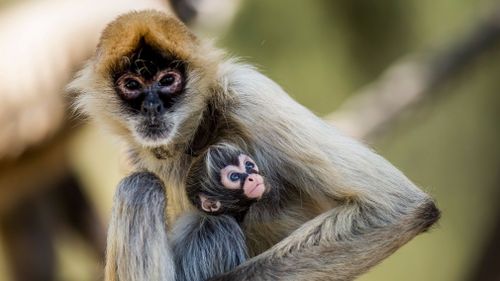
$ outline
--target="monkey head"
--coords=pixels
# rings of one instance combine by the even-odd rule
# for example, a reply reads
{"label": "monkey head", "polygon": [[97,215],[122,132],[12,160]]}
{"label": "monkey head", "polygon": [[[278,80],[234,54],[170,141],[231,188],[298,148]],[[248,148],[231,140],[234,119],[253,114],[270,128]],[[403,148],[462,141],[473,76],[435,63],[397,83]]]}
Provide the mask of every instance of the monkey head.
{"label": "monkey head", "polygon": [[234,146],[226,144],[219,144],[210,147],[205,154],[198,158],[193,164],[190,170],[187,183],[187,193],[194,205],[204,212],[215,214],[223,213],[236,214],[242,214],[254,203],[261,199],[268,191],[263,177],[256,162],[250,156]]}
{"label": "monkey head", "polygon": [[78,94],[76,101],[77,108],[96,119],[114,132],[140,147],[156,148],[173,143],[177,140],[190,140],[205,109],[208,97],[214,93],[217,84],[214,77],[220,58],[220,51],[199,40],[176,17],[154,11],[130,12],[121,16],[107,26],[103,32],[95,55],[79,73],[67,89]]}

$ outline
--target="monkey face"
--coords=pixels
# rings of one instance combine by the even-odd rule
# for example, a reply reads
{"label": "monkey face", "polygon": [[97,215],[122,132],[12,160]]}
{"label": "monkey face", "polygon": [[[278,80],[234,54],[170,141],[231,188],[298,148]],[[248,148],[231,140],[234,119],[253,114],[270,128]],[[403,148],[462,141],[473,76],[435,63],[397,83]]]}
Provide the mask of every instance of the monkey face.
{"label": "monkey face", "polygon": [[244,212],[249,208],[251,204],[261,199],[267,190],[264,183],[264,179],[259,173],[259,169],[254,160],[247,155],[243,154],[239,154],[228,162],[224,166],[217,175],[216,181],[212,178],[210,188],[205,187],[198,191],[199,201],[199,206],[204,212],[217,214],[221,212],[232,213],[240,213]]}
{"label": "monkey face", "polygon": [[121,101],[124,114],[127,114],[133,122],[132,127],[133,132],[139,140],[147,142],[155,142],[164,139],[168,139],[175,124],[175,111],[186,93],[184,92],[186,80],[185,69],[183,63],[179,61],[166,56],[146,45],[137,50],[129,59],[130,62],[123,72],[115,76],[114,82],[116,93]]}
{"label": "monkey face", "polygon": [[220,180],[223,187],[230,189],[242,189],[245,196],[252,199],[260,199],[266,190],[263,177],[259,173],[259,168],[249,156],[242,154],[238,156],[238,165],[229,165],[223,168],[220,173]]}
{"label": "monkey face", "polygon": [[254,160],[240,149],[230,144],[222,143],[210,147],[203,155],[196,159],[191,167],[186,185],[186,189],[188,196],[199,209],[207,213],[216,214],[224,213],[237,215],[239,216],[245,214],[252,204],[262,199],[269,190],[265,184],[265,178],[261,175],[261,171]]}
{"label": "monkey face", "polygon": [[207,106],[207,101],[211,95],[218,93],[217,73],[222,53],[212,47],[210,43],[198,40],[182,23],[175,18],[162,13],[161,12],[132,12],[121,16],[106,28],[103,32],[95,55],[79,73],[75,80],[69,85],[68,90],[76,94],[76,107],[105,126],[112,132],[143,148],[155,148],[160,146],[180,143],[184,144],[192,138]]}

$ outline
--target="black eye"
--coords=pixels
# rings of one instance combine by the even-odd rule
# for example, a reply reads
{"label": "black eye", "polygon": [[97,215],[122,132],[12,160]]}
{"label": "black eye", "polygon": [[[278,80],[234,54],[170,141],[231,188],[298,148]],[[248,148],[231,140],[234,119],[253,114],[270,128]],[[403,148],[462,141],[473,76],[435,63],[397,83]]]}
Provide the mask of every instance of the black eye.
{"label": "black eye", "polygon": [[241,174],[237,173],[232,173],[229,175],[229,179],[233,182],[236,182],[240,180],[241,178]]}
{"label": "black eye", "polygon": [[127,79],[125,82],[124,86],[129,90],[136,90],[140,89],[141,85],[139,82],[134,79]]}
{"label": "black eye", "polygon": [[254,169],[255,168],[255,164],[249,161],[248,160],[245,164],[245,167],[247,171],[250,170]]}
{"label": "black eye", "polygon": [[157,81],[157,84],[160,89],[160,93],[165,94],[173,94],[180,93],[183,88],[183,77],[181,72],[175,69],[168,69],[159,73],[155,81]]}
{"label": "black eye", "polygon": [[160,79],[159,84],[161,86],[168,86],[172,85],[175,81],[175,77],[169,73],[162,78]]}

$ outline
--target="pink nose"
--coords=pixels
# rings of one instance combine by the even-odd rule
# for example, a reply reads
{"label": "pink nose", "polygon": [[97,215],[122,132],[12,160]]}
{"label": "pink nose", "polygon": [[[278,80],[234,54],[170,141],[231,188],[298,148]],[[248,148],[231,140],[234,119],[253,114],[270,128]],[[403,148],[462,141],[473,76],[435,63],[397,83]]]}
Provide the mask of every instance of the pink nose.
{"label": "pink nose", "polygon": [[262,196],[265,191],[265,187],[263,179],[260,175],[256,174],[250,174],[246,179],[244,184],[243,186],[244,194],[249,198],[254,198],[258,199]]}
{"label": "pink nose", "polygon": [[257,176],[253,174],[252,174],[248,176],[246,180],[247,181],[253,183],[257,180],[256,179]]}

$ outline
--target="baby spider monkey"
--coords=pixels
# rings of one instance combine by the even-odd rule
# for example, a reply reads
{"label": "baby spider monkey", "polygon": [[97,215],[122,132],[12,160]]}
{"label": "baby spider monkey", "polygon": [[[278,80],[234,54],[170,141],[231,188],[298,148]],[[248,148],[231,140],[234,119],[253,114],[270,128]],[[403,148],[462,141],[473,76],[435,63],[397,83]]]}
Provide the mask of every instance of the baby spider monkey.
{"label": "baby spider monkey", "polygon": [[259,200],[269,192],[257,164],[247,153],[232,145],[223,143],[212,146],[195,161],[190,169],[186,187],[187,194],[189,198],[199,211],[181,218],[174,228],[173,243],[174,258],[176,265],[176,280],[203,280],[228,271],[245,261],[248,256],[244,235],[240,225],[251,205]]}
{"label": "baby spider monkey", "polygon": [[212,215],[226,214],[232,216],[240,223],[243,219],[245,214],[253,203],[257,202],[269,191],[265,184],[264,178],[261,174],[258,165],[249,155],[238,148],[226,143],[212,146],[196,161],[192,164],[186,187],[188,197],[199,210]]}

